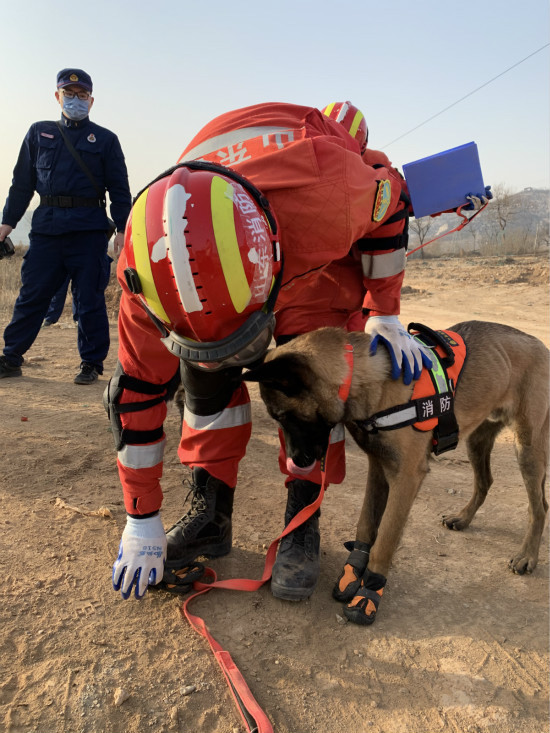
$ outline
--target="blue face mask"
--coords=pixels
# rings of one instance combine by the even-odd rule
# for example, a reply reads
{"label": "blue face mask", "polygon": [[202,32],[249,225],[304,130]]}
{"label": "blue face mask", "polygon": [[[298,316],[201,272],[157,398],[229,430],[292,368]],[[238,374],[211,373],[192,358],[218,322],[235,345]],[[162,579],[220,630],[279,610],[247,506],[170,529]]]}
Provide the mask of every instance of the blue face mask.
{"label": "blue face mask", "polygon": [[88,116],[89,108],[89,100],[81,100],[76,97],[72,99],[63,98],[63,111],[66,117],[72,120],[77,121],[83,120],[84,118]]}

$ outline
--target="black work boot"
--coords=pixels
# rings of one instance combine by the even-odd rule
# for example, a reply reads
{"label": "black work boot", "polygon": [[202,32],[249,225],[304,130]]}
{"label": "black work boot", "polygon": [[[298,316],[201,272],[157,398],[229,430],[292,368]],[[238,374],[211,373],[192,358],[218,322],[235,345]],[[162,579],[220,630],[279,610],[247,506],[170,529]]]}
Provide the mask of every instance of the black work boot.
{"label": "black work boot", "polygon": [[21,367],[14,364],[8,361],[6,357],[2,355],[0,358],[0,378],[17,377],[22,376],[22,372]]}
{"label": "black work boot", "polygon": [[175,572],[193,563],[198,556],[217,557],[229,554],[232,544],[232,535],[231,518],[233,505],[234,489],[212,476],[204,468],[196,467],[193,470],[193,482],[191,488],[193,495],[190,510],[175,524],[167,532],[167,556],[163,580],[168,583],[174,583]]}
{"label": "black work boot", "polygon": [[[299,601],[307,598],[313,593],[319,577],[320,569],[319,555],[320,543],[319,521],[320,511],[319,508],[309,519],[281,540],[276,561],[272,569],[271,591],[275,597],[286,600]],[[320,492],[320,485],[301,479],[295,479],[288,483],[288,497],[285,515],[285,525],[286,527],[297,513],[315,500]]]}

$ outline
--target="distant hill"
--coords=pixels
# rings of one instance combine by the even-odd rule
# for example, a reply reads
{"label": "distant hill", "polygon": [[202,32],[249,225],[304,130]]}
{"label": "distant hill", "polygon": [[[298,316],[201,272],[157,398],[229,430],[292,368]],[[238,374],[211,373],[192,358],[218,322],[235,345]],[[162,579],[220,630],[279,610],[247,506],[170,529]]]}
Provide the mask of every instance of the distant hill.
{"label": "distant hill", "polygon": [[[461,231],[449,234],[438,241],[428,245],[425,252],[431,255],[456,254],[462,251],[486,254],[508,254],[534,252],[547,248],[550,243],[550,189],[526,188],[519,192],[511,194],[504,194],[490,202],[489,206]],[[427,235],[423,239],[424,243],[455,227],[461,222],[454,213],[433,218]],[[414,230],[415,224],[413,219],[411,225],[409,251],[420,245],[420,241]],[[423,218],[420,222],[426,222],[428,218]]]}

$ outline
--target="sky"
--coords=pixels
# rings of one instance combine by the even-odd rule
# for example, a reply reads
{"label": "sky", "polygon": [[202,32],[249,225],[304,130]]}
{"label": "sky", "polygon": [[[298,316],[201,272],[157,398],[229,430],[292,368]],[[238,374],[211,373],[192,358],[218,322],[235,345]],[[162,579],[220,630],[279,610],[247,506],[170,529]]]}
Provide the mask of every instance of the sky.
{"label": "sky", "polygon": [[517,63],[550,42],[548,0],[503,0],[462,4],[440,0],[354,0],[279,0],[270,3],[259,0],[108,0],[81,3],[57,1],[16,3],[0,0],[0,15],[3,29],[0,80],[3,109],[0,139],[0,201],[5,202],[22,139],[33,121],[58,118],[61,111],[54,97],[57,71],[65,67],[84,68],[93,78],[95,100],[90,119],[117,133],[124,151],[133,195],[176,161],[190,139],[213,117],[230,110],[270,100],[322,107],[331,102],[350,100],[365,113],[369,128],[369,147],[385,151],[395,167],[473,141],[477,144],[485,184],[519,191],[528,186],[550,188],[549,64],[550,46]]}

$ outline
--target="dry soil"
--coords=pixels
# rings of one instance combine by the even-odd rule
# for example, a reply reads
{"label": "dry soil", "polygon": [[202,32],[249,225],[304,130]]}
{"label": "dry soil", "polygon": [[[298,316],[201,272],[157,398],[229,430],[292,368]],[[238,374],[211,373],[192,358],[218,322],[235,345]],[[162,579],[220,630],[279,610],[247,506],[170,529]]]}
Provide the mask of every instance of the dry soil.
{"label": "dry soil", "polygon": [[[277,733],[541,733],[548,729],[548,528],[544,534],[539,564],[532,576],[513,576],[506,563],[521,543],[527,520],[527,498],[515,460],[511,432],[498,438],[493,459],[494,486],[468,531],[451,532],[441,525],[441,516],[463,506],[471,493],[471,472],[463,446],[436,459],[417,499],[396,556],[376,624],[366,629],[346,622],[330,591],[347,554],[342,542],[353,538],[365,482],[365,457],[350,441],[346,482],[329,488],[322,508],[322,566],[319,584],[310,600],[295,605],[272,598],[268,584],[253,593],[214,591],[192,602],[192,611],[202,616],[219,642],[229,650]],[[111,435],[100,399],[108,377],[88,387],[72,384],[79,365],[75,331],[68,306],[60,324],[43,330],[28,355],[23,378],[0,381],[3,459],[0,468],[0,554],[3,602],[0,607],[0,730],[10,733],[120,733],[169,732],[234,733],[245,729],[210,648],[179,615],[180,600],[164,593],[149,593],[143,602],[125,601],[111,587],[111,568],[125,521]],[[549,343],[547,257],[410,261],[405,283],[402,319],[444,328],[464,319],[494,320],[517,326]],[[277,468],[277,433],[253,386],[254,431],[237,485],[233,550],[229,557],[210,563],[221,578],[261,576],[266,548],[282,529],[286,490]],[[176,457],[180,416],[173,405],[168,415],[163,518],[166,526],[182,515],[187,473]],[[112,346],[105,374],[114,370],[117,343],[116,322],[112,320]],[[0,312],[4,327],[12,312]]]}

